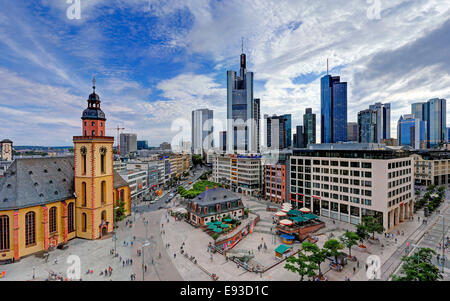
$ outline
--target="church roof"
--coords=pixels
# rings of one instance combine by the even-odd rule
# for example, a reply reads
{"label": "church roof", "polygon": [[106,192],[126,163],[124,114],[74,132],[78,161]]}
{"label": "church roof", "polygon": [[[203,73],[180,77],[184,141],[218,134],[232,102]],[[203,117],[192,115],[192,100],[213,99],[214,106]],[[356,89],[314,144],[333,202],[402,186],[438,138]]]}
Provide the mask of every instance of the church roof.
{"label": "church roof", "polygon": [[66,157],[30,158],[20,158],[15,160],[6,171],[0,181],[0,210],[6,210],[24,208],[74,198],[74,156]]}
{"label": "church roof", "polygon": [[124,186],[128,186],[128,184],[119,173],[114,170],[113,173],[113,187],[115,188],[119,188]]}
{"label": "church roof", "polygon": [[194,202],[201,206],[205,205],[206,206],[219,204],[232,201],[240,200],[240,198],[230,191],[220,187],[219,188],[215,188],[207,190],[206,190],[202,193],[193,199]]}

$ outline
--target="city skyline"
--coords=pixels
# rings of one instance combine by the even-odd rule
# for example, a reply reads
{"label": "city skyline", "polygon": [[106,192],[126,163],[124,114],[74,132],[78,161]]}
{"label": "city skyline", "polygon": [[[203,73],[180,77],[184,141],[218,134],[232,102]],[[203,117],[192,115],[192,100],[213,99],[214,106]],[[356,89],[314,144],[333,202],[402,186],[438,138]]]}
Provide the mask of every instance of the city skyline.
{"label": "city skyline", "polygon": [[[118,1],[119,5],[97,0],[81,4],[81,19],[67,19],[67,4],[63,1],[40,1],[30,4],[2,2],[0,47],[5,55],[0,60],[0,74],[2,93],[0,100],[1,137],[13,140],[15,145],[33,145],[52,146],[71,145],[70,137],[79,133],[79,111],[83,109],[93,73],[97,80],[97,90],[105,105],[108,122],[107,135],[116,136],[112,128],[118,125],[157,146],[177,133],[171,131],[171,121],[180,118],[189,120],[191,110],[207,107],[215,111],[215,118],[226,120],[226,70],[238,69],[237,57],[241,51],[241,37],[243,37],[248,68],[254,72],[254,98],[261,98],[261,114],[292,114],[292,126],[301,125],[304,108],[311,107],[315,113],[320,112],[320,77],[326,74],[326,58],[331,62],[329,73],[340,76],[348,85],[348,122],[357,121],[357,112],[376,102],[391,103],[391,137],[397,137],[396,124],[401,115],[408,113],[411,104],[435,98],[449,99],[448,52],[450,22],[445,18],[450,5],[436,1],[403,4],[400,0],[382,4],[379,19],[370,19],[367,14],[368,4],[355,1],[344,7],[331,2],[290,4],[286,2],[279,3],[276,10],[268,3],[250,4],[237,12],[235,2],[219,3],[204,1],[158,3],[154,1]],[[342,24],[339,35],[335,35],[330,29],[338,23]],[[447,127],[449,123],[450,113],[447,107]],[[316,124],[318,138],[321,125]],[[52,135],[48,134],[48,127],[53,128]],[[333,12],[333,21],[327,18]]]}

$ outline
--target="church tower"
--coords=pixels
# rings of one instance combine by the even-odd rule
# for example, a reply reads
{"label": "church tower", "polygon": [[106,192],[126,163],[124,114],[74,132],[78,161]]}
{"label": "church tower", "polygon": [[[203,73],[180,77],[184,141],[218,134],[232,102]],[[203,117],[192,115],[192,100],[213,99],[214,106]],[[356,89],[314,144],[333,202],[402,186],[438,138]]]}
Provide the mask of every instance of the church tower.
{"label": "church tower", "polygon": [[93,93],[89,95],[88,101],[88,107],[83,111],[82,118],[82,136],[73,136],[75,159],[75,183],[76,205],[76,226],[77,236],[86,239],[97,239],[102,237],[108,233],[113,231],[114,216],[113,201],[113,148],[114,138],[105,136],[105,126],[106,120],[104,112],[100,108],[100,98],[95,92],[95,77],[93,80]]}

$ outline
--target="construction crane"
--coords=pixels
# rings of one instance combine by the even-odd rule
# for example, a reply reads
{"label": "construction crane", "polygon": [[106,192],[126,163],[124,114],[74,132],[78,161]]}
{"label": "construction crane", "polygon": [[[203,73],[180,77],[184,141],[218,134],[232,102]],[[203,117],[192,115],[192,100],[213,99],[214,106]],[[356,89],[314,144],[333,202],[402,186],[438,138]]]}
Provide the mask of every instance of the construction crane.
{"label": "construction crane", "polygon": [[119,154],[119,148],[120,130],[125,130],[125,128],[117,126],[117,128],[109,128],[112,130],[117,130],[117,154]]}

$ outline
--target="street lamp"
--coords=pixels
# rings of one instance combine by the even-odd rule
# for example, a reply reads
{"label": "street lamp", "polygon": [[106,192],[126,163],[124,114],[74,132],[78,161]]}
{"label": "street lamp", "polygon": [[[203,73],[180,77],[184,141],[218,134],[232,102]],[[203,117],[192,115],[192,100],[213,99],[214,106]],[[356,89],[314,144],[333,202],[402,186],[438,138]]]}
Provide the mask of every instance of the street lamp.
{"label": "street lamp", "polygon": [[137,239],[135,240],[141,243],[142,257],[142,281],[144,281],[145,272],[144,268],[145,262],[145,247],[150,246],[150,242],[146,241],[148,240],[143,241],[139,239]]}

